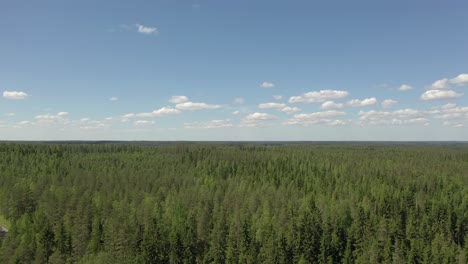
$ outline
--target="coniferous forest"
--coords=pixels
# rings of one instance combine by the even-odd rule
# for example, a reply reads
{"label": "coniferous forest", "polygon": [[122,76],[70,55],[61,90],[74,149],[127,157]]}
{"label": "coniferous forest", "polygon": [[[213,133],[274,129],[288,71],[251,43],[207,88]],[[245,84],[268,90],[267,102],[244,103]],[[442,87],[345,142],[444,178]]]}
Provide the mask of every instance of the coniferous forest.
{"label": "coniferous forest", "polygon": [[458,144],[269,144],[167,144],[163,145],[111,144],[45,144],[1,143],[0,151],[0,224],[8,229],[8,233],[0,242],[0,263],[468,263],[468,145]]}

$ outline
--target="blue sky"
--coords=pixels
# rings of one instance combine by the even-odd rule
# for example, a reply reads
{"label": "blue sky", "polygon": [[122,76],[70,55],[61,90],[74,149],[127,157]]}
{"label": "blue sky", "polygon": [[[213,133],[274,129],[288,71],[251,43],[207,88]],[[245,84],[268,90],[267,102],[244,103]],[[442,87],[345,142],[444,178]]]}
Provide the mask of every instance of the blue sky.
{"label": "blue sky", "polygon": [[468,2],[462,1],[224,1],[109,1],[71,0],[39,1],[3,0],[0,4],[0,138],[6,140],[233,140],[468,140]]}

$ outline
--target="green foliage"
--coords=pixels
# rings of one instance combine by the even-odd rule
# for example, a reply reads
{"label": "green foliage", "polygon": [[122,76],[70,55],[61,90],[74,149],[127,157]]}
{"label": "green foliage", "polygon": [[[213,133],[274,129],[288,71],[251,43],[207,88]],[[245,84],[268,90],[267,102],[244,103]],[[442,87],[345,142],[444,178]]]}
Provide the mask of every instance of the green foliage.
{"label": "green foliage", "polygon": [[36,144],[20,144],[0,143],[0,225],[7,225],[9,233],[0,243],[0,263],[379,263],[466,263],[468,256],[468,147],[464,145],[369,145],[347,144],[312,145],[260,145],[182,144],[151,146],[134,145]]}
{"label": "green foliage", "polygon": [[0,226],[2,226],[7,229],[9,229],[11,225],[10,221],[6,219],[3,215],[0,215]]}

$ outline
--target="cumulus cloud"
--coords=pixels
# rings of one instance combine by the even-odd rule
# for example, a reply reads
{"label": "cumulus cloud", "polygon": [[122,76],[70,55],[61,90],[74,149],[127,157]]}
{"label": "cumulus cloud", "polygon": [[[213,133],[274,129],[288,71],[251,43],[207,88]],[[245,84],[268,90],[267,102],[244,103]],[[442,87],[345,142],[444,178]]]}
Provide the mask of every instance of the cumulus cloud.
{"label": "cumulus cloud", "polygon": [[271,88],[275,87],[275,84],[271,82],[265,81],[261,83],[260,86],[260,87],[265,88]]}
{"label": "cumulus cloud", "polygon": [[279,100],[282,99],[282,96],[280,95],[274,95],[272,96],[275,100]]}
{"label": "cumulus cloud", "polygon": [[132,123],[136,126],[146,126],[155,124],[155,122],[154,121],[142,120],[137,120]]}
{"label": "cumulus cloud", "polygon": [[[221,108],[221,105],[214,105],[205,103],[195,102],[190,102],[188,97],[186,96],[172,96],[169,100],[169,102],[176,104],[175,108],[179,110],[186,110],[190,111],[197,110],[210,109],[214,109]],[[240,98],[236,98],[238,103],[242,101],[244,99]]]}
{"label": "cumulus cloud", "polygon": [[338,125],[340,122],[335,118],[346,115],[346,113],[344,112],[333,110],[329,111],[317,112],[305,114],[296,114],[289,120],[284,123],[284,124],[291,125],[301,125],[322,124],[329,124]]}
{"label": "cumulus cloud", "polygon": [[428,90],[421,95],[421,99],[424,100],[429,100],[448,99],[457,98],[463,96],[463,94],[462,93],[458,93],[452,90]]}
{"label": "cumulus cloud", "polygon": [[465,118],[467,116],[466,113],[458,112],[446,112],[448,113],[443,113],[435,115],[434,118],[439,119],[456,119]]}
{"label": "cumulus cloud", "polygon": [[64,121],[66,120],[66,116],[70,113],[66,112],[59,112],[56,114],[49,114],[36,115],[34,118],[39,122],[51,122]]}
{"label": "cumulus cloud", "polygon": [[301,111],[301,109],[297,107],[293,107],[288,106],[278,109],[278,111],[283,112],[289,114],[290,114]]}
{"label": "cumulus cloud", "polygon": [[413,87],[409,85],[405,84],[403,84],[397,89],[400,91],[408,91],[413,89]]}
{"label": "cumulus cloud", "polygon": [[347,91],[331,90],[322,90],[320,91],[307,92],[299,96],[293,96],[289,98],[289,102],[292,103],[309,103],[324,102],[328,100],[335,99],[339,99],[347,97],[349,93]]}
{"label": "cumulus cloud", "polygon": [[465,124],[461,122],[460,122],[444,121],[443,124],[444,126],[448,126],[456,128],[460,128],[465,126]]}
{"label": "cumulus cloud", "polygon": [[267,121],[271,121],[277,119],[277,117],[273,115],[265,113],[261,113],[257,112],[247,116],[241,120],[241,126],[250,127],[260,126],[264,125]]}
{"label": "cumulus cloud", "polygon": [[48,127],[62,130],[62,131],[79,129],[84,130],[100,129],[102,128],[111,127],[107,120],[95,120],[86,117],[75,120],[69,118],[69,112],[59,112],[54,114],[49,113],[45,114],[37,115],[34,117],[34,121],[22,121],[16,124],[17,127],[27,126],[42,127]]}
{"label": "cumulus cloud", "polygon": [[169,100],[170,103],[178,104],[181,103],[188,102],[189,100],[187,96],[172,96]]}
{"label": "cumulus cloud", "polygon": [[413,109],[403,109],[390,112],[370,110],[371,111],[361,111],[358,113],[359,119],[358,123],[362,125],[429,125],[429,120],[425,117],[428,113],[424,111]]}
{"label": "cumulus cloud", "polygon": [[261,113],[257,112],[252,114],[251,114],[246,117],[245,116],[245,120],[249,120],[260,121],[273,120],[277,118],[273,115],[272,115],[265,113]]}
{"label": "cumulus cloud", "polygon": [[454,84],[458,86],[464,86],[468,85],[468,74],[461,74],[456,77],[451,79],[450,78],[450,83]]}
{"label": "cumulus cloud", "polygon": [[287,104],[280,103],[271,102],[267,103],[263,103],[258,105],[258,108],[261,109],[274,109],[284,113],[291,114],[296,112],[301,111],[301,109],[297,107],[292,107],[285,105]]}
{"label": "cumulus cloud", "polygon": [[270,102],[271,103],[263,103],[258,105],[258,108],[263,109],[279,109],[283,108],[287,106],[286,104]]}
{"label": "cumulus cloud", "polygon": [[98,120],[94,120],[90,118],[82,118],[79,120],[70,122],[72,126],[73,127],[77,127],[81,130],[96,130],[110,127],[110,124],[107,123],[107,120],[102,121]]}
{"label": "cumulus cloud", "polygon": [[239,110],[238,110],[231,112],[235,115],[237,115],[241,113]]}
{"label": "cumulus cloud", "polygon": [[186,123],[184,124],[184,128],[195,129],[204,129],[223,128],[229,128],[234,126],[231,121],[230,119],[226,119],[222,120],[214,120],[203,122],[198,122]]}
{"label": "cumulus cloud", "polygon": [[443,110],[456,108],[457,105],[454,103],[448,103],[440,107],[441,110],[442,108]]}
{"label": "cumulus cloud", "polygon": [[367,98],[362,100],[356,99],[351,100],[347,102],[347,105],[353,107],[361,107],[366,106],[373,105],[377,103],[377,99],[374,97],[370,98]]}
{"label": "cumulus cloud", "polygon": [[233,104],[238,105],[244,104],[245,103],[245,99],[240,97],[239,98],[235,98],[233,101]]}
{"label": "cumulus cloud", "polygon": [[422,125],[426,126],[429,125],[429,120],[426,118],[424,118],[402,119],[393,118],[391,119],[386,119],[374,120],[366,124],[375,125]]}
{"label": "cumulus cloud", "polygon": [[450,88],[450,84],[448,79],[447,78],[443,78],[445,79],[438,80],[433,83],[430,87],[430,90],[441,90],[448,89]]}
{"label": "cumulus cloud", "polygon": [[180,110],[185,110],[192,111],[197,110],[212,109],[216,109],[221,108],[221,105],[214,105],[205,103],[193,102],[186,102],[177,104],[176,105],[175,107]]}
{"label": "cumulus cloud", "polygon": [[15,127],[18,128],[20,128],[24,126],[31,126],[35,124],[36,123],[26,120],[18,122],[17,122]]}
{"label": "cumulus cloud", "polygon": [[430,112],[434,115],[434,118],[439,119],[447,120],[448,119],[468,119],[468,107],[459,107],[455,105],[457,104],[449,103],[451,104],[447,104],[440,107],[435,108],[435,110]]}
{"label": "cumulus cloud", "polygon": [[320,108],[325,110],[328,109],[342,109],[344,106],[344,104],[340,103],[336,103],[333,101],[327,101],[323,103],[322,104]]}
{"label": "cumulus cloud", "polygon": [[328,123],[329,125],[334,126],[342,126],[347,125],[351,122],[350,121],[336,120],[333,121]]}
{"label": "cumulus cloud", "polygon": [[180,113],[181,112],[177,109],[169,107],[162,107],[162,108],[155,110],[151,112],[137,113],[131,113],[123,115],[121,118],[122,121],[127,121],[128,119],[140,117],[141,118],[146,118],[159,117],[171,115],[175,115]]}
{"label": "cumulus cloud", "polygon": [[138,32],[144,34],[158,34],[159,32],[157,28],[155,27],[151,27],[145,26],[141,24],[135,24],[136,27]]}
{"label": "cumulus cloud", "polygon": [[99,124],[95,124],[79,126],[79,129],[84,130],[95,130],[109,127],[109,125],[108,124],[100,123]]}
{"label": "cumulus cloud", "polygon": [[148,113],[140,113],[135,115],[138,117],[158,117],[170,115],[175,115],[180,113],[180,111],[176,109],[169,107],[163,107],[161,108]]}
{"label": "cumulus cloud", "polygon": [[27,93],[20,91],[4,91],[3,93],[3,97],[7,99],[11,99],[15,100],[26,99],[29,95]]}
{"label": "cumulus cloud", "polygon": [[390,108],[396,105],[397,103],[398,105],[398,101],[390,99],[387,99],[383,101],[382,102],[381,104],[382,108]]}
{"label": "cumulus cloud", "polygon": [[114,102],[120,100],[116,97],[110,97],[109,100],[110,101]]}
{"label": "cumulus cloud", "polygon": [[30,122],[31,126],[32,124],[40,126],[59,125],[68,125],[72,124],[72,122],[68,117],[69,113],[67,112],[57,112],[59,113],[51,114],[52,113],[42,114],[34,116],[35,122]]}

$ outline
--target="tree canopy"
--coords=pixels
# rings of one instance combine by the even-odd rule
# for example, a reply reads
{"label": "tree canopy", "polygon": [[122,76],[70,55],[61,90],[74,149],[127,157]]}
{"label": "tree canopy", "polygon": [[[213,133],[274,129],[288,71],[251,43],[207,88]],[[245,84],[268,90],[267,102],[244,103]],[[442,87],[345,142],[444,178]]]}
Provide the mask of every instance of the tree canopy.
{"label": "tree canopy", "polygon": [[37,144],[1,143],[0,148],[0,214],[10,225],[8,234],[0,243],[0,263],[468,263],[468,145],[426,145],[328,144],[323,145],[175,144],[152,146],[125,144]]}

